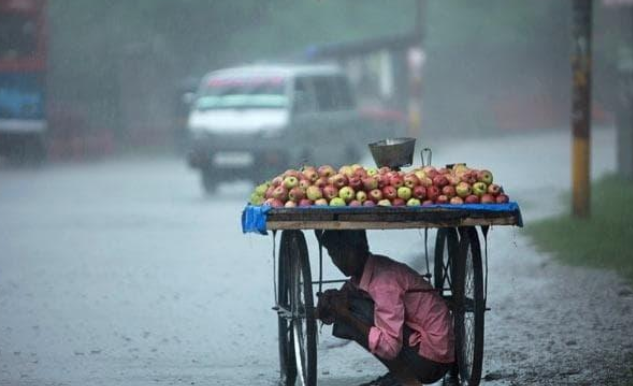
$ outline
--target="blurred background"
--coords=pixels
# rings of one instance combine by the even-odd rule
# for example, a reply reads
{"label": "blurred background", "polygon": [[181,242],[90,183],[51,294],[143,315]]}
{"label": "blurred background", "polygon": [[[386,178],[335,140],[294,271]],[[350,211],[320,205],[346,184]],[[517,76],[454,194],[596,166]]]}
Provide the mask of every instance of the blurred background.
{"label": "blurred background", "polygon": [[[260,136],[237,138],[251,147],[248,154],[229,141],[218,164],[231,166],[221,180],[192,155],[193,139],[219,144],[218,136],[196,133],[193,116],[206,111],[201,97],[214,95],[207,73],[235,66],[273,66],[326,71],[324,65],[337,68],[337,100],[376,132],[417,138],[417,147],[432,147],[436,165],[460,162],[491,170],[513,200],[520,203],[527,229],[494,229],[490,239],[490,284],[484,369],[486,385],[632,384],[633,374],[633,291],[632,218],[633,182],[633,2],[628,0],[570,0],[548,1],[494,0],[305,0],[0,0],[0,385],[274,385],[278,379],[277,322],[273,307],[273,239],[241,233],[239,218],[255,183],[302,162],[301,157],[289,162],[274,150],[263,158],[254,157],[273,143],[297,150],[316,144],[319,136],[286,142],[262,126]],[[382,366],[361,350],[331,338],[326,327],[319,336],[319,379],[322,385],[359,385],[385,372]],[[424,270],[424,236],[418,231],[370,231],[371,248]],[[342,155],[368,166],[373,164],[366,146],[370,136],[361,136]],[[224,181],[239,168],[257,171],[238,181]],[[278,162],[267,174],[254,169],[266,159]],[[343,146],[342,129],[326,134],[336,146]],[[572,71],[582,58],[592,58],[585,71]],[[587,152],[579,154],[572,144],[584,137]],[[244,106],[236,106],[237,122],[246,122]],[[332,266],[326,266],[326,278],[341,277]],[[314,271],[316,242],[308,236]],[[592,27],[591,41],[578,35]]]}

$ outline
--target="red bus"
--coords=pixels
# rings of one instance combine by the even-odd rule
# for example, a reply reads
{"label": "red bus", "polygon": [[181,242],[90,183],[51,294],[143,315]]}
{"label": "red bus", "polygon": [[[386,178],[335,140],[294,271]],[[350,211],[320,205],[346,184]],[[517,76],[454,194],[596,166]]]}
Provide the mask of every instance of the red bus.
{"label": "red bus", "polygon": [[21,161],[33,160],[38,161],[43,159],[45,152],[44,142],[47,130],[45,94],[47,61],[46,48],[46,0],[0,0],[0,154]]}

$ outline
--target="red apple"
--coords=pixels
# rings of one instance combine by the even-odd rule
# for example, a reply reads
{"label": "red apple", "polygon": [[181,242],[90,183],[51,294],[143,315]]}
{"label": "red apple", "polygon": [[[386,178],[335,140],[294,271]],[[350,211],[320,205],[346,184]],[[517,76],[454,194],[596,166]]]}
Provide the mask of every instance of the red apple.
{"label": "red apple", "polygon": [[357,200],[353,200],[349,202],[348,206],[353,207],[358,207],[362,206],[362,203],[359,201]]}
{"label": "red apple", "polygon": [[413,196],[417,199],[422,200],[426,198],[427,193],[427,189],[423,186],[417,185],[419,186],[415,186],[413,190]]}
{"label": "red apple", "polygon": [[455,186],[449,185],[447,185],[442,188],[442,194],[447,196],[449,199],[455,196],[456,194],[456,190]]}
{"label": "red apple", "polygon": [[283,183],[284,178],[280,176],[276,176],[271,182],[272,186],[276,187],[282,185]]}
{"label": "red apple", "polygon": [[390,177],[390,185],[397,189],[403,186],[404,186],[404,178],[399,175],[395,174]]}
{"label": "red apple", "polygon": [[479,196],[472,194],[471,194],[464,199],[464,202],[468,204],[476,204],[480,202]]}
{"label": "red apple", "polygon": [[272,208],[277,208],[284,207],[284,202],[281,200],[273,198],[270,203],[270,206],[274,207]]}
{"label": "red apple", "polygon": [[354,172],[353,168],[349,165],[344,165],[340,167],[338,171],[338,174],[342,174],[346,176],[347,177],[351,177],[354,173]]}
{"label": "red apple", "polygon": [[486,193],[481,196],[480,202],[483,204],[487,204],[496,203],[496,200],[494,196],[490,194]]}
{"label": "red apple", "polygon": [[363,206],[368,207],[373,207],[377,204],[375,202],[371,200],[366,200],[368,201],[363,202]]}
{"label": "red apple", "polygon": [[283,186],[280,185],[275,188],[273,192],[273,198],[284,202],[288,199],[288,189]]}
{"label": "red apple", "polygon": [[391,171],[391,169],[389,167],[385,166],[381,167],[380,167],[378,171],[379,174],[385,174]]}
{"label": "red apple", "polygon": [[441,188],[449,184],[449,182],[446,176],[447,175],[438,174],[432,179],[433,181],[433,185],[437,186],[437,187]]}
{"label": "red apple", "polygon": [[293,201],[287,201],[284,205],[284,207],[291,208],[297,207],[297,203]]}
{"label": "red apple", "polygon": [[421,185],[428,188],[429,187],[433,185],[433,182],[431,178],[428,177],[424,177],[420,179],[420,185]]}
{"label": "red apple", "polygon": [[317,169],[313,167],[308,167],[303,170],[303,174],[306,179],[312,182],[315,182],[319,177],[319,175]]}
{"label": "red apple", "polygon": [[445,195],[440,195],[436,198],[435,202],[438,204],[448,204],[449,200],[449,198]]}
{"label": "red apple", "polygon": [[324,198],[328,200],[332,200],[334,198],[338,196],[338,190],[335,186],[331,185],[328,185],[322,189]]}
{"label": "red apple", "polygon": [[426,166],[422,168],[422,170],[425,174],[428,177],[432,179],[438,174],[437,170],[432,166]]}
{"label": "red apple", "polygon": [[313,203],[312,201],[306,198],[303,199],[299,201],[299,207],[308,207],[312,205]]}
{"label": "red apple", "polygon": [[390,184],[390,177],[386,174],[380,174],[378,180],[378,188],[380,188],[381,189]]}
{"label": "red apple", "polygon": [[397,191],[395,187],[390,185],[386,186],[382,189],[383,197],[387,199],[391,200],[397,197]]}
{"label": "red apple", "polygon": [[487,192],[492,195],[495,196],[499,195],[501,192],[501,188],[499,185],[495,184],[490,184],[488,187]]}
{"label": "red apple", "polygon": [[267,199],[275,198],[273,196],[274,189],[275,191],[275,186],[272,186],[272,185],[267,188],[265,193],[264,196]]}
{"label": "red apple", "polygon": [[478,181],[477,178],[477,172],[473,170],[469,170],[465,172],[464,172],[461,177],[462,181],[466,182],[472,185]]}
{"label": "red apple", "polygon": [[440,174],[445,174],[443,175],[450,174],[450,169],[443,167],[438,169],[437,168],[437,172]]}
{"label": "red apple", "polygon": [[407,174],[404,178],[404,185],[409,188],[412,189],[420,184],[420,180],[419,179],[415,174],[411,173]]}
{"label": "red apple", "polygon": [[352,188],[356,191],[364,189],[363,188],[363,183],[360,177],[356,176],[353,176],[348,179],[348,186]]}
{"label": "red apple", "polygon": [[337,173],[336,172],[335,170],[332,166],[328,165],[321,165],[317,170],[320,177],[323,177],[328,178],[332,176]]}
{"label": "red apple", "polygon": [[299,187],[303,189],[303,190],[307,190],[308,187],[312,185],[311,181],[305,178],[299,180]]}
{"label": "red apple", "polygon": [[377,202],[383,199],[383,195],[382,190],[378,189],[374,189],[369,192],[369,198],[375,202]]}
{"label": "red apple", "polygon": [[392,200],[392,206],[404,206],[406,205],[406,201],[403,199],[398,197]]}
{"label": "red apple", "polygon": [[422,202],[422,206],[427,206],[432,205],[435,203],[431,200],[426,200]]}
{"label": "red apple", "polygon": [[360,167],[356,169],[354,169],[353,176],[355,176],[361,179],[368,176],[367,172],[364,168]]}
{"label": "red apple", "polygon": [[288,199],[294,202],[297,203],[302,200],[305,196],[305,194],[304,190],[297,186],[293,188],[288,192]]}
{"label": "red apple", "polygon": [[441,193],[440,189],[436,186],[432,185],[434,186],[431,186],[426,189],[427,197],[430,200],[435,201],[437,198]]}
{"label": "red apple", "polygon": [[509,201],[509,196],[506,195],[506,194],[500,193],[496,198],[496,203],[502,204],[510,202]]}
{"label": "red apple", "polygon": [[458,176],[451,174],[446,175],[450,185],[456,186],[457,185],[461,182],[461,178],[458,177]]}
{"label": "red apple", "polygon": [[324,177],[320,177],[314,182],[314,186],[316,186],[320,188],[323,188],[329,184],[328,182],[328,178]]}
{"label": "red apple", "polygon": [[297,180],[301,178],[302,174],[302,173],[297,170],[293,169],[289,169],[285,171],[282,176],[284,179],[288,177],[295,177]]}
{"label": "red apple", "polygon": [[348,177],[344,174],[338,173],[331,177],[330,176],[329,183],[340,189],[341,188],[347,185],[348,181]]}

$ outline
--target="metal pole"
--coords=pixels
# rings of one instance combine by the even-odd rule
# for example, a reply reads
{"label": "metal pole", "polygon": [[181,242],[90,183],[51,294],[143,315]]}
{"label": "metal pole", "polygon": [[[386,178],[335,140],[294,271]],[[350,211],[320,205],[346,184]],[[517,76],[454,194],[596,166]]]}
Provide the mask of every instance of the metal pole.
{"label": "metal pole", "polygon": [[592,23],[592,0],[573,0],[573,23],[572,27],[573,41],[573,51],[571,60],[573,79],[572,108],[571,120],[573,137],[572,156],[572,181],[573,185],[572,208],[572,214],[576,217],[589,217],[590,213],[590,146],[591,112],[591,45]]}

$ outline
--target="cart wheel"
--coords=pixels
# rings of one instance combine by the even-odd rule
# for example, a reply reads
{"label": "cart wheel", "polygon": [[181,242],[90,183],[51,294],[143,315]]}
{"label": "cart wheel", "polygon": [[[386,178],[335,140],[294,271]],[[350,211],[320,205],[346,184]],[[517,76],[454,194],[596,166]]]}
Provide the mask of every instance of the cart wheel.
{"label": "cart wheel", "polygon": [[459,376],[462,385],[475,386],[479,385],[482,370],[484,339],[484,322],[485,302],[483,288],[483,275],[480,245],[476,228],[472,227],[460,228],[459,256],[454,267],[453,290],[454,307],[453,312],[455,324],[456,350],[457,361],[459,369]]}
{"label": "cart wheel", "polygon": [[440,295],[444,296],[445,295],[450,296],[452,293],[452,276],[451,272],[452,262],[457,260],[457,255],[459,246],[457,232],[455,228],[440,228],[437,232],[434,255],[434,287],[441,290]]}
{"label": "cart wheel", "polygon": [[317,357],[316,352],[316,321],[314,315],[314,302],[310,269],[307,248],[303,233],[299,231],[283,231],[280,254],[280,292],[279,297],[280,305],[290,311],[290,317],[279,320],[281,377],[283,385],[295,385],[297,375],[302,386],[316,386]]}

